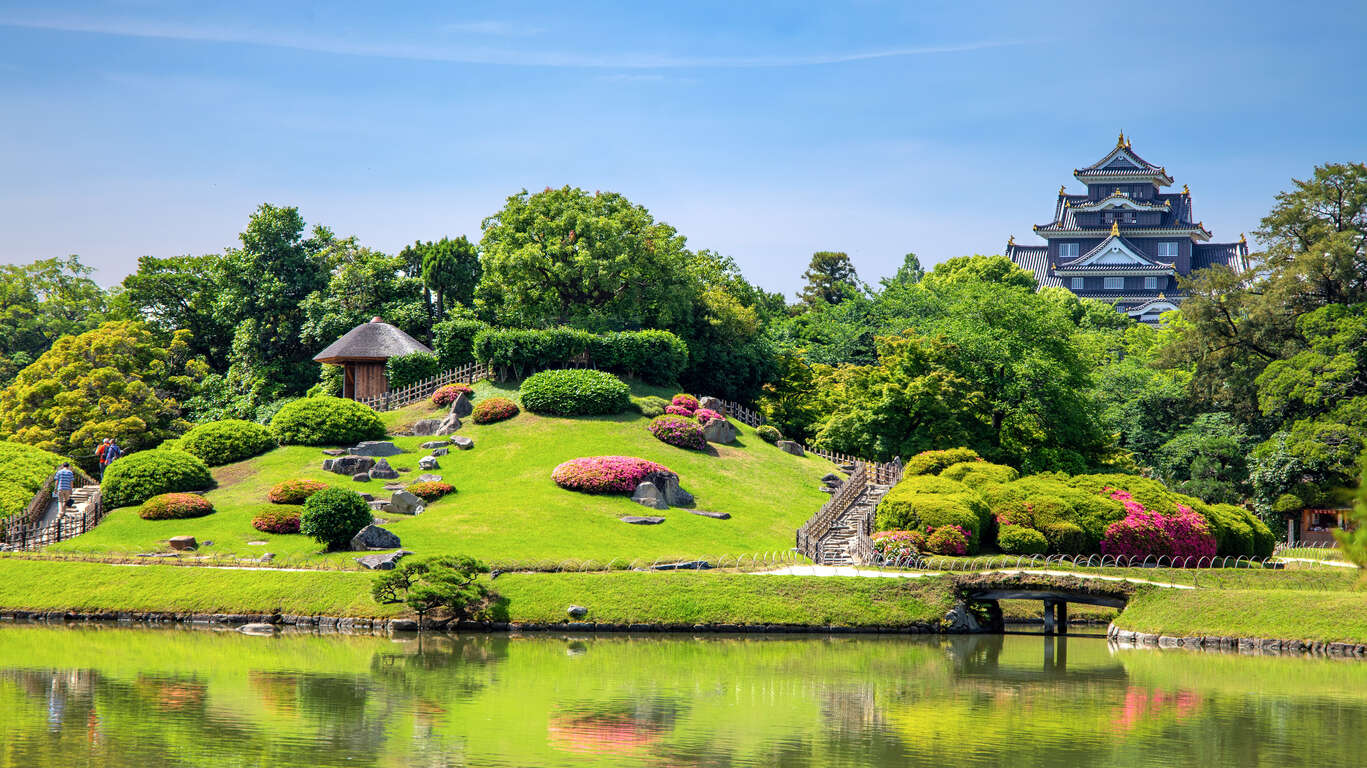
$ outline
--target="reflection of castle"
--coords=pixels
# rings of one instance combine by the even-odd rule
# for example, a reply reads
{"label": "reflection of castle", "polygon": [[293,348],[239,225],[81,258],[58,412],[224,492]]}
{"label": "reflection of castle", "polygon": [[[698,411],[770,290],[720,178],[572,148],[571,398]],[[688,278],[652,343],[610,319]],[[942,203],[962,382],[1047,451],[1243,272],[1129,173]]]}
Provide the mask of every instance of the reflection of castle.
{"label": "reflection of castle", "polygon": [[1156,323],[1160,313],[1176,308],[1185,297],[1179,291],[1176,278],[1189,276],[1196,270],[1219,264],[1244,272],[1249,267],[1247,242],[1241,237],[1237,243],[1210,243],[1211,234],[1193,215],[1192,196],[1185,185],[1180,193],[1165,193],[1160,188],[1174,183],[1163,167],[1153,165],[1136,154],[1122,133],[1114,149],[1094,164],[1074,171],[1074,178],[1087,186],[1084,194],[1069,194],[1060,186],[1053,221],[1033,227],[1035,234],[1046,240],[1045,246],[1017,245],[1012,237],[1008,242],[1005,255],[1019,266],[1034,273],[1039,286],[1062,286],[1079,296],[1114,303],[1117,309],[1144,323]]}

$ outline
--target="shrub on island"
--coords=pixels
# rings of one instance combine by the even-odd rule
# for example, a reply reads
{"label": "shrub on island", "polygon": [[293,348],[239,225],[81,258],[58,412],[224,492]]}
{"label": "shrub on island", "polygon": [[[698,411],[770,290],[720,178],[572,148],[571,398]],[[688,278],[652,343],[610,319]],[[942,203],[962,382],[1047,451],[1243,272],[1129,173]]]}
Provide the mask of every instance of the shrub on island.
{"label": "shrub on island", "polygon": [[137,513],[143,520],[159,520],[186,519],[206,516],[214,511],[212,504],[201,496],[191,493],[165,493],[153,497],[144,502]]}
{"label": "shrub on island", "polygon": [[465,394],[467,398],[473,398],[474,394],[474,390],[468,385],[458,383],[445,385],[435,390],[430,399],[434,405],[441,407],[447,407],[454,401],[459,394]]}
{"label": "shrub on island", "polygon": [[264,533],[279,534],[296,534],[300,532],[301,524],[301,510],[297,507],[286,507],[284,508],[267,508],[262,510],[253,518],[252,523],[253,528]]}
{"label": "shrub on island", "polygon": [[915,475],[939,474],[944,469],[958,463],[983,460],[976,452],[967,448],[950,448],[952,449],[924,451],[910,458],[904,466],[904,476]]}
{"label": "shrub on island", "polygon": [[482,400],[474,406],[471,415],[472,421],[477,424],[489,424],[509,419],[515,416],[520,412],[516,403],[509,399],[500,397],[495,397]]}
{"label": "shrub on island", "polygon": [[559,486],[567,490],[588,493],[632,493],[641,481],[655,474],[674,474],[670,469],[655,462],[635,457],[623,456],[596,456],[576,458],[558,465],[552,472],[552,479]]}
{"label": "shrub on island", "polygon": [[707,442],[700,424],[686,417],[670,415],[666,415],[655,418],[651,421],[647,428],[655,437],[663,442],[677,447],[694,450],[704,450],[707,446]]}
{"label": "shrub on island", "polygon": [[196,456],[182,451],[157,449],[134,453],[116,460],[106,468],[101,484],[101,500],[109,509],[138,505],[157,495],[202,490],[212,486],[212,477],[206,464]]}
{"label": "shrub on island", "polygon": [[281,482],[272,487],[268,493],[268,500],[272,503],[277,504],[296,505],[303,504],[311,495],[328,487],[326,483],[317,480],[299,479],[293,479]]}
{"label": "shrub on island", "polygon": [[311,537],[331,550],[341,549],[348,545],[357,532],[373,521],[371,510],[366,501],[355,491],[340,488],[330,487],[314,493],[305,502],[300,522],[300,532]]}
{"label": "shrub on island", "polygon": [[998,539],[998,547],[1005,554],[1030,555],[1045,554],[1049,548],[1049,543],[1044,535],[1035,529],[1016,525],[1006,525],[999,528]]}
{"label": "shrub on island", "polygon": [[760,426],[756,430],[757,436],[762,440],[768,443],[773,444],[783,439],[782,433],[774,426],[765,424]]}
{"label": "shrub on island", "polygon": [[282,444],[317,445],[341,445],[382,438],[386,431],[378,414],[368,406],[350,399],[321,396],[298,399],[284,405],[271,420],[271,426]]}
{"label": "shrub on island", "polygon": [[231,419],[204,423],[193,428],[179,439],[177,448],[198,457],[210,466],[217,466],[247,459],[264,453],[276,447],[278,442],[270,428],[252,421]]}
{"label": "shrub on island", "polygon": [[533,413],[563,416],[608,415],[622,412],[630,406],[630,390],[626,384],[610,373],[589,369],[562,369],[543,371],[526,378],[520,387],[522,404]]}
{"label": "shrub on island", "polygon": [[455,487],[450,484],[442,481],[424,481],[408,485],[405,490],[428,502],[434,501],[455,491]]}

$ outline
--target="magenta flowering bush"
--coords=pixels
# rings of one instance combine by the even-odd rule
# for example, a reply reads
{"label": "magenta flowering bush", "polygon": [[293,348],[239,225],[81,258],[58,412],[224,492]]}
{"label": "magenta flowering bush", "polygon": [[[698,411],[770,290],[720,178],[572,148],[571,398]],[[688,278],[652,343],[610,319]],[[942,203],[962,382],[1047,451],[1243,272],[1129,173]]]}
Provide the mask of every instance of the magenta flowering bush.
{"label": "magenta flowering bush", "polygon": [[1207,521],[1188,506],[1178,504],[1175,514],[1165,515],[1148,510],[1127,491],[1103,487],[1103,492],[1123,504],[1126,510],[1126,517],[1107,526],[1101,544],[1102,554],[1142,558],[1149,557],[1197,558],[1215,556],[1217,543]]}
{"label": "magenta flowering bush", "polygon": [[665,415],[656,418],[651,421],[647,428],[657,439],[674,446],[688,449],[701,450],[708,446],[701,425],[691,419],[675,415]]}
{"label": "magenta flowering bush", "polygon": [[552,478],[557,485],[568,490],[589,493],[632,493],[642,480],[654,474],[675,474],[662,464],[639,458],[626,456],[596,456],[576,458],[558,465],[552,472]]}
{"label": "magenta flowering bush", "polygon": [[695,412],[683,406],[670,404],[670,405],[666,406],[665,411],[666,414],[691,418]]}
{"label": "magenta flowering bush", "polygon": [[671,405],[677,406],[686,409],[688,415],[692,415],[699,407],[699,402],[697,398],[689,394],[683,393],[675,395],[671,401]]}
{"label": "magenta flowering bush", "polygon": [[963,555],[967,553],[970,534],[966,529],[958,525],[944,525],[930,531],[926,539],[925,547],[926,551],[936,554],[947,555]]}
{"label": "magenta flowering bush", "polygon": [[724,420],[725,417],[720,413],[712,409],[704,408],[700,408],[693,413],[695,419],[701,424],[706,424],[714,420]]}
{"label": "magenta flowering bush", "polygon": [[896,560],[914,556],[926,548],[926,535],[917,531],[893,530],[875,532],[872,536],[873,547],[875,552],[887,560]]}

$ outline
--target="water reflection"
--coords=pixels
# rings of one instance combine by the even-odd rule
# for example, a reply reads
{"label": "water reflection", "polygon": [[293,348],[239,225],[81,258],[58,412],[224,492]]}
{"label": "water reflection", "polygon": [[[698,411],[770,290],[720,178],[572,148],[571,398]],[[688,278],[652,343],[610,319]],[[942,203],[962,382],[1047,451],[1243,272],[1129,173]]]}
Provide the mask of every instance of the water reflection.
{"label": "water reflection", "polygon": [[1035,636],[930,638],[757,636],[690,638],[661,636],[541,637],[474,636],[413,638],[292,636],[252,638],[230,633],[20,625],[0,627],[0,766],[409,765],[456,766],[850,766],[1361,765],[1357,747],[1367,732],[1367,665],[1327,659],[1270,658],[1110,649],[1102,640]]}

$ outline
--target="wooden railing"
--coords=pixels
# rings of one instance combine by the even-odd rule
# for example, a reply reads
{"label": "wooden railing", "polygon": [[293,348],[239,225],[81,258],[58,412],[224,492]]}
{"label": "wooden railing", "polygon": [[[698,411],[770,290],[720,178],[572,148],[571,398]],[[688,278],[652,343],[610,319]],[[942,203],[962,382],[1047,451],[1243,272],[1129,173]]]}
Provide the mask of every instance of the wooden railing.
{"label": "wooden railing", "polygon": [[406,386],[388,391],[381,395],[358,401],[378,411],[394,410],[430,397],[437,389],[445,385],[459,383],[470,384],[492,377],[490,369],[482,363],[476,362],[443,372],[437,375]]}
{"label": "wooden railing", "polygon": [[[892,485],[900,481],[902,472],[902,462],[899,456],[891,462],[877,462],[856,456],[810,446],[803,444],[804,451],[817,455],[839,465],[857,467],[861,465],[867,465],[868,481],[877,484]],[[758,427],[765,422],[763,415],[757,411],[733,401],[717,398],[722,401],[724,414],[752,427]]]}
{"label": "wooden railing", "polygon": [[30,503],[30,510],[36,506],[39,510],[36,516],[30,516],[29,510],[9,518],[3,522],[3,542],[7,550],[35,550],[82,534],[93,528],[103,519],[105,512],[98,489],[85,505],[83,512],[78,516],[59,515],[56,521],[46,526],[42,525],[42,518],[51,500],[52,484],[49,480]]}
{"label": "wooden railing", "polygon": [[824,540],[830,535],[833,524],[852,507],[863,493],[867,485],[867,474],[866,465],[858,464],[845,482],[836,489],[832,496],[796,533],[796,549],[814,561],[820,564]]}

